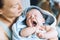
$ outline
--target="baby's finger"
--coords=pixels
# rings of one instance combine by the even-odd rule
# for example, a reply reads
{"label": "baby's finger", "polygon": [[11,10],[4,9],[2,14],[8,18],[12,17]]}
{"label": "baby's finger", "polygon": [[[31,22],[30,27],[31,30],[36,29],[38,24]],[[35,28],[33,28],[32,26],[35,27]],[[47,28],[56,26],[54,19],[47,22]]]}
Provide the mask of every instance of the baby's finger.
{"label": "baby's finger", "polygon": [[43,34],[42,36],[42,33],[37,33],[37,36],[40,38],[42,38]]}

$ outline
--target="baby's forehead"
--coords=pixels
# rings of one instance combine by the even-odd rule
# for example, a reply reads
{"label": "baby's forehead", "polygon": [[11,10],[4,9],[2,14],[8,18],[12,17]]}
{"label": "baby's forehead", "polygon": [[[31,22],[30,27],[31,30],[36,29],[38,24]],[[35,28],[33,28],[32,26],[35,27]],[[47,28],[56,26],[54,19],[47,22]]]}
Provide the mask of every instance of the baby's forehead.
{"label": "baby's forehead", "polygon": [[29,16],[34,15],[42,15],[42,14],[39,10],[35,9],[33,9],[29,11],[28,10],[27,15],[31,15]]}

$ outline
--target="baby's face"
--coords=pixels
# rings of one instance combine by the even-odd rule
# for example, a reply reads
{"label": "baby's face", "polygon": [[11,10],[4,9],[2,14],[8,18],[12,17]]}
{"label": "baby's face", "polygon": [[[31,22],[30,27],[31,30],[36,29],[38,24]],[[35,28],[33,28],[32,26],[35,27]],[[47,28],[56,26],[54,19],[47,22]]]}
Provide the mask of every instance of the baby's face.
{"label": "baby's face", "polygon": [[42,15],[39,10],[33,9],[29,11],[26,16],[27,18],[26,22],[28,26],[36,26],[38,23],[40,25],[44,23],[45,21]]}

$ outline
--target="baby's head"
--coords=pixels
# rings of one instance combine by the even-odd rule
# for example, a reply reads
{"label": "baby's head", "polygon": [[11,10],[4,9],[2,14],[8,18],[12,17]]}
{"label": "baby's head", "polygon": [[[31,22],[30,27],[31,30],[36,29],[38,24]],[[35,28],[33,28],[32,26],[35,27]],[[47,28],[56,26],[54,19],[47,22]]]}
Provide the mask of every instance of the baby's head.
{"label": "baby's head", "polygon": [[36,26],[37,24],[41,24],[40,25],[44,23],[45,21],[42,14],[39,10],[35,9],[31,9],[31,10],[27,12],[26,18],[27,18],[26,22],[28,26]]}

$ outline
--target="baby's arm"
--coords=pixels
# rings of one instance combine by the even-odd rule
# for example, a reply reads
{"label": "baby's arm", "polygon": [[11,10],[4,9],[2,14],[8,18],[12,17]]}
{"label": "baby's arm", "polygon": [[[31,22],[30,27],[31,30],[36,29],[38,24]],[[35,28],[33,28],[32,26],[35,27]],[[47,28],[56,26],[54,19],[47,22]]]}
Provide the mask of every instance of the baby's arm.
{"label": "baby's arm", "polygon": [[36,11],[36,9],[33,9],[29,11],[26,15],[26,23],[28,27],[24,28],[20,33],[20,34],[22,37],[26,37],[34,33],[35,33],[36,29],[36,26],[35,28],[36,25],[36,21],[35,23],[36,19],[34,15],[34,17],[31,16],[36,14],[32,14],[33,11]]}
{"label": "baby's arm", "polygon": [[20,34],[22,37],[26,37],[32,34],[36,31],[36,28],[34,27],[28,27],[24,29],[20,32]]}

